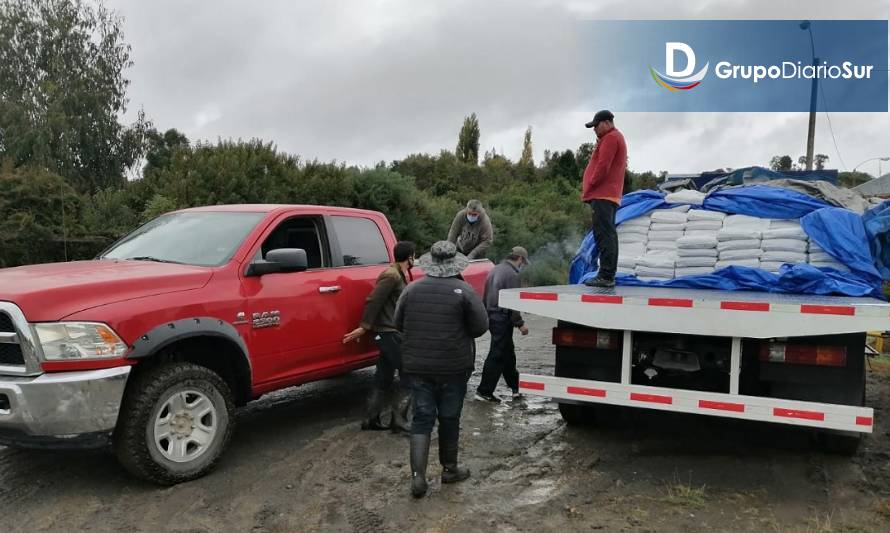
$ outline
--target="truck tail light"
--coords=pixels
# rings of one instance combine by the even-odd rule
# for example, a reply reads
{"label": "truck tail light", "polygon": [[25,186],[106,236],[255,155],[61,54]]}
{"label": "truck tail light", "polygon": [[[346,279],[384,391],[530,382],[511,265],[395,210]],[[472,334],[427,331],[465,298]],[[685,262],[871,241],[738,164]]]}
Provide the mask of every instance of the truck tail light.
{"label": "truck tail light", "polygon": [[767,362],[841,367],[846,365],[846,347],[838,346],[798,345],[772,342],[761,343],[760,352],[760,360]]}
{"label": "truck tail light", "polygon": [[598,349],[613,350],[618,348],[619,335],[613,332],[593,329],[580,329],[553,328],[553,344],[558,346],[584,348],[593,348]]}

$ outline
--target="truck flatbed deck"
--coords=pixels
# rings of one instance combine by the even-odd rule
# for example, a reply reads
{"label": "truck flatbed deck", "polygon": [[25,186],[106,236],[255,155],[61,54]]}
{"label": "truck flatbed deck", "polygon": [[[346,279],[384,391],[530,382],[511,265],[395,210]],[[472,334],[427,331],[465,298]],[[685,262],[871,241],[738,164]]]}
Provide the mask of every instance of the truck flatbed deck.
{"label": "truck flatbed deck", "polygon": [[869,298],[783,294],[775,293],[618,286],[613,289],[590,288],[583,285],[567,285],[503,290],[500,294],[500,306],[598,328],[733,337],[764,338],[849,333],[876,330],[890,330],[890,302]]}

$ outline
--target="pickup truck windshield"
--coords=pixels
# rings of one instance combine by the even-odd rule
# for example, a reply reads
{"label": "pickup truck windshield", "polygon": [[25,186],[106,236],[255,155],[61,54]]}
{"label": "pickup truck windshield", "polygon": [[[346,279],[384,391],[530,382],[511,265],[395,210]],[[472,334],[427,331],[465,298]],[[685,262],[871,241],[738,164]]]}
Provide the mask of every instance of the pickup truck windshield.
{"label": "pickup truck windshield", "polygon": [[185,212],[167,214],[150,221],[122,239],[102,255],[101,259],[129,259],[188,264],[200,266],[220,266],[229,260],[247,235],[265,215],[264,213],[242,212]]}

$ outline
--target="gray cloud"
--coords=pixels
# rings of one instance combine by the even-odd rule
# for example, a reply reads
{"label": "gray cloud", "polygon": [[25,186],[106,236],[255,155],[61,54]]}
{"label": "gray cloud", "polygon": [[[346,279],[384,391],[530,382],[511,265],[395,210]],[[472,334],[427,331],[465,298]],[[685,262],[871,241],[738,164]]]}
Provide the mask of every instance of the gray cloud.
{"label": "gray cloud", "polygon": [[[129,113],[142,107],[160,128],[177,127],[193,139],[260,137],[304,158],[335,159],[365,165],[414,153],[453,149],[463,116],[475,111],[480,118],[483,149],[497,148],[509,157],[519,157],[523,129],[533,125],[536,158],[546,149],[574,148],[591,137],[582,125],[594,110],[609,104],[587,101],[582,94],[583,49],[576,39],[575,24],[589,18],[802,18],[889,18],[890,4],[884,1],[845,2],[814,1],[792,5],[771,1],[618,1],[608,2],[544,1],[434,2],[341,0],[335,1],[202,2],[115,0],[108,4],[125,18],[126,38],[133,45]],[[766,163],[776,153],[802,154],[805,148],[806,114],[623,113],[616,120],[628,138],[632,169],[678,172]],[[890,119],[887,114],[832,114],[831,119],[842,156],[849,166],[888,150]],[[819,114],[816,150],[830,155],[832,165],[839,165],[824,114]]]}

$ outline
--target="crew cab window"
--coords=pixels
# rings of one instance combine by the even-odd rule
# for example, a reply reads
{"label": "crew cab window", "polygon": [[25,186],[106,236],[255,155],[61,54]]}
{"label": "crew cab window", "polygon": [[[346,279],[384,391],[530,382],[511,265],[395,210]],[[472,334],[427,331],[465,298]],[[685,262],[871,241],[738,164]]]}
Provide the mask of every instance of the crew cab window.
{"label": "crew cab window", "polygon": [[219,266],[229,261],[251,230],[265,217],[265,213],[243,212],[213,212],[180,212],[163,215],[143,225],[113,245],[100,257],[104,259],[127,259],[179,263],[201,266]]}
{"label": "crew cab window", "polygon": [[271,250],[283,248],[298,248],[306,251],[309,268],[321,268],[330,266],[330,259],[326,244],[322,237],[324,233],[322,230],[323,226],[320,219],[313,217],[296,217],[284,221],[269,235],[263,243],[259,252],[264,260],[267,253]]}
{"label": "crew cab window", "polygon": [[378,227],[374,221],[365,218],[341,216],[333,216],[331,218],[343,258],[343,266],[372,265],[389,263],[390,260],[386,244]]}

